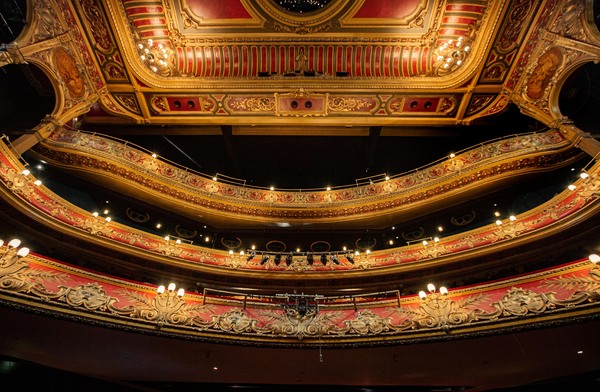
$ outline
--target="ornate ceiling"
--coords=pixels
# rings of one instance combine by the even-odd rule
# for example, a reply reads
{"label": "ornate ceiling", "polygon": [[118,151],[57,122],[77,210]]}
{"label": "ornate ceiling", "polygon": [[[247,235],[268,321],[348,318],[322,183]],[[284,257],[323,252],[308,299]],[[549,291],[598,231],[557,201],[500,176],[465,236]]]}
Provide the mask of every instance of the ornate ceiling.
{"label": "ornate ceiling", "polygon": [[[18,245],[4,245],[0,268],[0,303],[11,314],[24,311],[163,337],[184,338],[197,344],[238,343],[253,346],[332,348],[393,346],[496,334],[526,328],[551,327],[598,318],[598,267],[586,255],[600,252],[597,241],[600,179],[598,139],[567,117],[564,103],[574,75],[585,75],[600,58],[600,39],[592,2],[572,1],[338,0],[295,2],[263,0],[105,0],[43,0],[27,3],[27,24],[21,34],[0,50],[0,65],[37,69],[54,89],[55,108],[31,130],[10,129],[0,146],[2,240],[18,235],[34,252],[30,255]],[[427,161],[409,167],[356,178],[355,184],[332,183],[285,189],[236,177],[247,160],[238,158],[270,138],[276,148],[313,139],[330,150],[343,148],[329,143],[333,139],[363,141],[365,159],[341,161],[357,174],[381,157],[411,165],[414,154]],[[301,383],[340,383],[339,376],[302,379]],[[277,161],[253,157],[265,171],[280,169]],[[0,345],[4,353],[27,357],[18,347]],[[409,380],[384,379],[373,384],[408,385]],[[417,295],[430,281],[450,289],[432,289]],[[173,280],[183,291],[156,288]],[[585,101],[596,100],[590,80]],[[332,162],[308,153],[321,167]],[[410,137],[423,141],[417,152],[411,143]],[[483,216],[492,203],[498,215]],[[227,153],[209,155],[220,144]],[[443,375],[438,382],[451,386],[451,379]],[[289,154],[299,168],[307,164]],[[214,160],[214,172],[203,171]],[[441,219],[452,223],[438,229]]]}

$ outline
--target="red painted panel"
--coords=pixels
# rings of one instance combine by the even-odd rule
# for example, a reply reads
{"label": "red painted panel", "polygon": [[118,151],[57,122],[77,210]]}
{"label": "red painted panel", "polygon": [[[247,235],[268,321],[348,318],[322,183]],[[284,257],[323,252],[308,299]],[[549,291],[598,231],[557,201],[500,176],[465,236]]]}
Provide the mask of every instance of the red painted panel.
{"label": "red painted panel", "polygon": [[438,35],[439,37],[444,36],[468,36],[468,32],[469,33],[467,29],[451,28],[443,28],[445,29],[440,29]]}
{"label": "red painted panel", "polygon": [[410,98],[406,98],[405,103],[403,108],[403,112],[436,112],[439,102],[439,98],[412,98],[408,97]]}
{"label": "red painted panel", "polygon": [[205,61],[205,71],[204,71],[202,76],[208,77],[213,76],[213,58],[212,49],[209,47],[205,47],[204,53],[205,53],[204,57]]}
{"label": "red painted panel", "polygon": [[222,63],[223,59],[222,58],[222,54],[220,50],[222,48],[218,47],[215,47],[211,50],[213,51],[214,61],[214,70],[211,75],[212,76],[218,77],[222,76]]}
{"label": "red painted panel", "polygon": [[406,48],[404,48],[402,52],[401,63],[402,75],[400,76],[405,77],[409,75],[409,69],[408,69],[410,58],[410,51]]}
{"label": "red painted panel", "polygon": [[254,47],[254,50],[258,51],[257,55],[259,63],[259,65],[257,68],[259,72],[269,72],[269,65],[267,59],[267,48],[263,46],[259,48]]}
{"label": "red painted panel", "polygon": [[344,67],[343,60],[343,48],[339,46],[337,47],[336,48],[336,66],[335,71],[343,71],[348,68],[346,68]]}
{"label": "red painted panel", "polygon": [[224,47],[222,48],[223,58],[223,68],[222,75],[226,77],[234,76],[231,73],[231,59],[232,59],[230,47]]}
{"label": "red painted panel", "polygon": [[201,111],[201,106],[199,102],[197,97],[167,97],[168,104],[171,111]]}
{"label": "red painted panel", "polygon": [[462,24],[469,25],[475,23],[475,18],[471,18],[459,16],[448,16],[443,18],[442,19],[442,24]]}
{"label": "red painted panel", "polygon": [[325,54],[325,50],[326,49],[321,46],[320,45],[317,54],[317,72],[325,73],[325,62],[323,58]]}
{"label": "red painted panel", "polygon": [[243,46],[242,49],[240,65],[241,69],[241,76],[246,77],[253,74],[253,69],[257,66],[256,58],[250,55],[249,53],[254,48],[252,47]]}
{"label": "red painted panel", "polygon": [[270,71],[273,73],[274,72],[279,72],[278,68],[277,67],[277,59],[276,54],[277,52],[275,47],[270,47],[269,53],[271,61]]}
{"label": "red painted panel", "polygon": [[204,19],[251,19],[251,16],[242,4],[240,0],[185,0],[194,14]]}
{"label": "red painted panel", "polygon": [[366,46],[364,49],[364,57],[363,61],[364,67],[364,76],[369,77],[373,76],[372,73],[372,58],[373,60],[372,51],[372,46]]}
{"label": "red painted panel", "polygon": [[279,62],[278,66],[279,68],[278,72],[281,73],[286,73],[284,72],[288,69],[286,67],[287,65],[285,61],[285,48],[284,46],[280,46],[279,49]]}
{"label": "red painted panel", "polygon": [[314,65],[318,63],[317,52],[315,51],[315,47],[312,45],[307,48],[306,49],[306,56],[308,60],[307,61],[306,68],[309,70],[315,70],[317,67]]}
{"label": "red painted panel", "polygon": [[451,12],[466,12],[479,13],[479,14],[483,13],[485,7],[484,6],[480,6],[463,4],[450,4],[446,7],[446,11]]}
{"label": "red painted panel", "polygon": [[401,50],[403,50],[399,47],[395,47],[393,53],[393,76],[396,77],[400,77],[401,75],[400,65],[400,61],[402,53]]}
{"label": "red painted panel", "polygon": [[374,72],[374,76],[379,77],[381,77],[382,73],[381,68],[382,70],[382,60],[384,60],[382,56],[382,47],[378,45],[375,49],[374,62],[373,61]]}
{"label": "red painted panel", "polygon": [[355,75],[356,73],[354,72],[352,60],[352,47],[348,46],[346,48],[345,46],[346,54],[346,72],[347,72],[351,75]]}
{"label": "red painted panel", "polygon": [[356,18],[402,18],[407,16],[414,12],[421,0],[365,0],[362,6],[353,17]]}
{"label": "red painted panel", "polygon": [[421,72],[422,74],[426,74],[428,70],[432,67],[433,64],[428,61],[429,59],[429,49],[428,47],[424,47],[421,56]]}
{"label": "red painted panel", "polygon": [[134,21],[134,24],[137,28],[145,26],[165,26],[167,21],[163,18],[143,18],[145,19],[141,19]]}
{"label": "red painted panel", "polygon": [[410,62],[412,75],[410,76],[418,75],[418,65],[419,55],[420,53],[419,48],[412,48],[411,51],[411,58]]}
{"label": "red painted panel", "polygon": [[[231,48],[231,52],[232,76],[238,77],[242,74],[245,74],[243,68],[247,68],[249,65],[246,60],[243,65],[240,68],[240,48],[239,46],[235,46]],[[247,46],[243,46],[243,50],[247,50]]]}
{"label": "red painted panel", "polygon": [[187,62],[185,72],[187,73],[191,73],[196,74],[194,73],[198,71],[195,68],[195,62],[199,68],[200,64],[201,66],[201,62],[197,60],[195,61],[196,56],[200,56],[201,59],[202,57],[202,52],[189,47],[186,47],[185,49],[187,56]]}
{"label": "red painted panel", "polygon": [[385,48],[384,55],[384,60],[382,65],[383,69],[382,71],[384,77],[390,77],[391,75],[389,64],[390,64],[391,56],[391,52],[392,50],[390,46],[386,46]]}
{"label": "red painted panel", "polygon": [[330,74],[334,74],[334,69],[333,65],[335,57],[334,56],[334,50],[332,46],[327,46],[325,53],[323,68],[321,71],[322,72]]}
{"label": "red painted panel", "polygon": [[126,11],[129,16],[135,15],[155,13],[162,13],[164,12],[162,7],[155,7],[149,6],[147,7],[128,7],[127,6]]}
{"label": "red painted panel", "polygon": [[363,76],[363,72],[362,65],[361,60],[362,62],[362,46],[354,47],[355,51],[354,66],[355,70],[354,70],[353,74],[357,76]]}

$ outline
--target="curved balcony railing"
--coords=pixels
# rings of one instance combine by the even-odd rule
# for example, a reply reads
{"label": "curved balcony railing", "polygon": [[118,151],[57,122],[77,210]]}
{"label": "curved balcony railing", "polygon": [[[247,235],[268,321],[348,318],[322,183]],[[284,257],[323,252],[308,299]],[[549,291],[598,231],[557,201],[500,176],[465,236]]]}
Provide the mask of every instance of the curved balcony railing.
{"label": "curved balcony railing", "polygon": [[[17,157],[12,154],[6,145],[0,144],[0,179],[6,190],[3,194],[5,198],[17,197],[29,204],[33,213],[41,214],[45,219],[81,230],[81,235],[102,237],[111,240],[127,249],[132,247],[156,255],[166,255],[165,263],[171,258],[187,262],[190,269],[201,265],[244,271],[269,271],[275,273],[322,272],[337,271],[341,273],[358,269],[372,269],[381,268],[396,269],[419,262],[479,250],[489,246],[502,244],[516,238],[524,238],[543,230],[548,231],[562,221],[566,221],[595,206],[600,196],[600,164],[596,164],[585,171],[586,176],[581,178],[570,187],[546,203],[519,215],[477,229],[432,241],[409,245],[377,252],[354,255],[348,254],[338,254],[338,264],[330,258],[323,262],[310,263],[307,254],[292,255],[291,263],[281,262],[277,265],[273,257],[264,262],[257,254],[243,255],[210,249],[187,243],[180,243],[122,225],[116,222],[111,222],[73,205],[42,186],[36,186],[36,179],[23,173],[24,168]],[[304,278],[315,274],[302,274]]]}
{"label": "curved balcony railing", "polygon": [[207,291],[203,293],[189,293],[172,283],[167,288],[121,280],[79,269],[42,256],[29,254],[29,248],[19,248],[20,241],[13,240],[0,248],[0,303],[19,303],[19,307],[71,318],[76,315],[80,320],[149,333],[168,333],[194,339],[244,341],[250,344],[290,344],[295,342],[310,345],[372,344],[385,341],[389,344],[403,340],[436,339],[452,336],[498,332],[505,328],[522,328],[549,320],[554,323],[574,317],[596,317],[600,312],[600,267],[591,261],[597,262],[600,256],[590,255],[589,260],[580,260],[550,269],[492,283],[449,290],[441,286],[438,291],[431,283],[418,295],[403,296],[398,291],[332,297],[315,294],[282,293],[274,295],[251,295],[233,292]]}

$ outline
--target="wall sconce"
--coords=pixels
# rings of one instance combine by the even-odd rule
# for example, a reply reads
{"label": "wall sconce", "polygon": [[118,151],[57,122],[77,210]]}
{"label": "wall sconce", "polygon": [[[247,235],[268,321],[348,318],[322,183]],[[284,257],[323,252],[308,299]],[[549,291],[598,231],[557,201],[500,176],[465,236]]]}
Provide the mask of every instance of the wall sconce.
{"label": "wall sconce", "polygon": [[[175,283],[170,283],[167,287],[167,295],[170,295],[171,293],[175,293],[176,285]],[[180,298],[184,296],[185,292],[183,288],[177,289],[176,296]],[[160,285],[157,289],[157,293],[160,295],[165,293],[165,287],[164,285]]]}
{"label": "wall sconce", "polygon": [[440,296],[444,296],[448,295],[448,289],[444,286],[440,287],[439,289],[439,293],[436,292],[436,288],[434,284],[429,283],[427,286],[428,293],[424,291],[419,291],[419,296],[422,300],[426,300],[428,297],[434,299],[438,299],[436,298]]}
{"label": "wall sconce", "polygon": [[[4,269],[9,269],[9,267],[14,266],[18,262],[29,254],[30,248],[24,247],[17,249],[21,244],[21,240],[16,238],[9,241],[7,245],[5,250],[0,258],[0,266]],[[0,247],[4,245],[4,241],[0,239]],[[0,276],[4,275],[4,273],[0,273]]]}

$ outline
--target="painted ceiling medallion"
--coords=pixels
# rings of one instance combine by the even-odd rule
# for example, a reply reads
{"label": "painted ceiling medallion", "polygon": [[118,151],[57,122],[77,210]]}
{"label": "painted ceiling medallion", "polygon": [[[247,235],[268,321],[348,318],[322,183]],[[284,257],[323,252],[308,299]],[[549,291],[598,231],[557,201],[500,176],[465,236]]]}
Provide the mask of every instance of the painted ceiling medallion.
{"label": "painted ceiling medallion", "polygon": [[332,0],[272,0],[282,8],[289,12],[303,14],[303,13],[320,11],[324,7]]}
{"label": "painted ceiling medallion", "polygon": [[268,27],[279,31],[300,34],[307,34],[332,30],[339,27],[339,17],[344,14],[351,8],[356,9],[357,5],[362,5],[363,0],[354,1],[344,0],[258,0],[251,2],[244,0],[247,5],[255,8],[266,16],[267,23]]}

